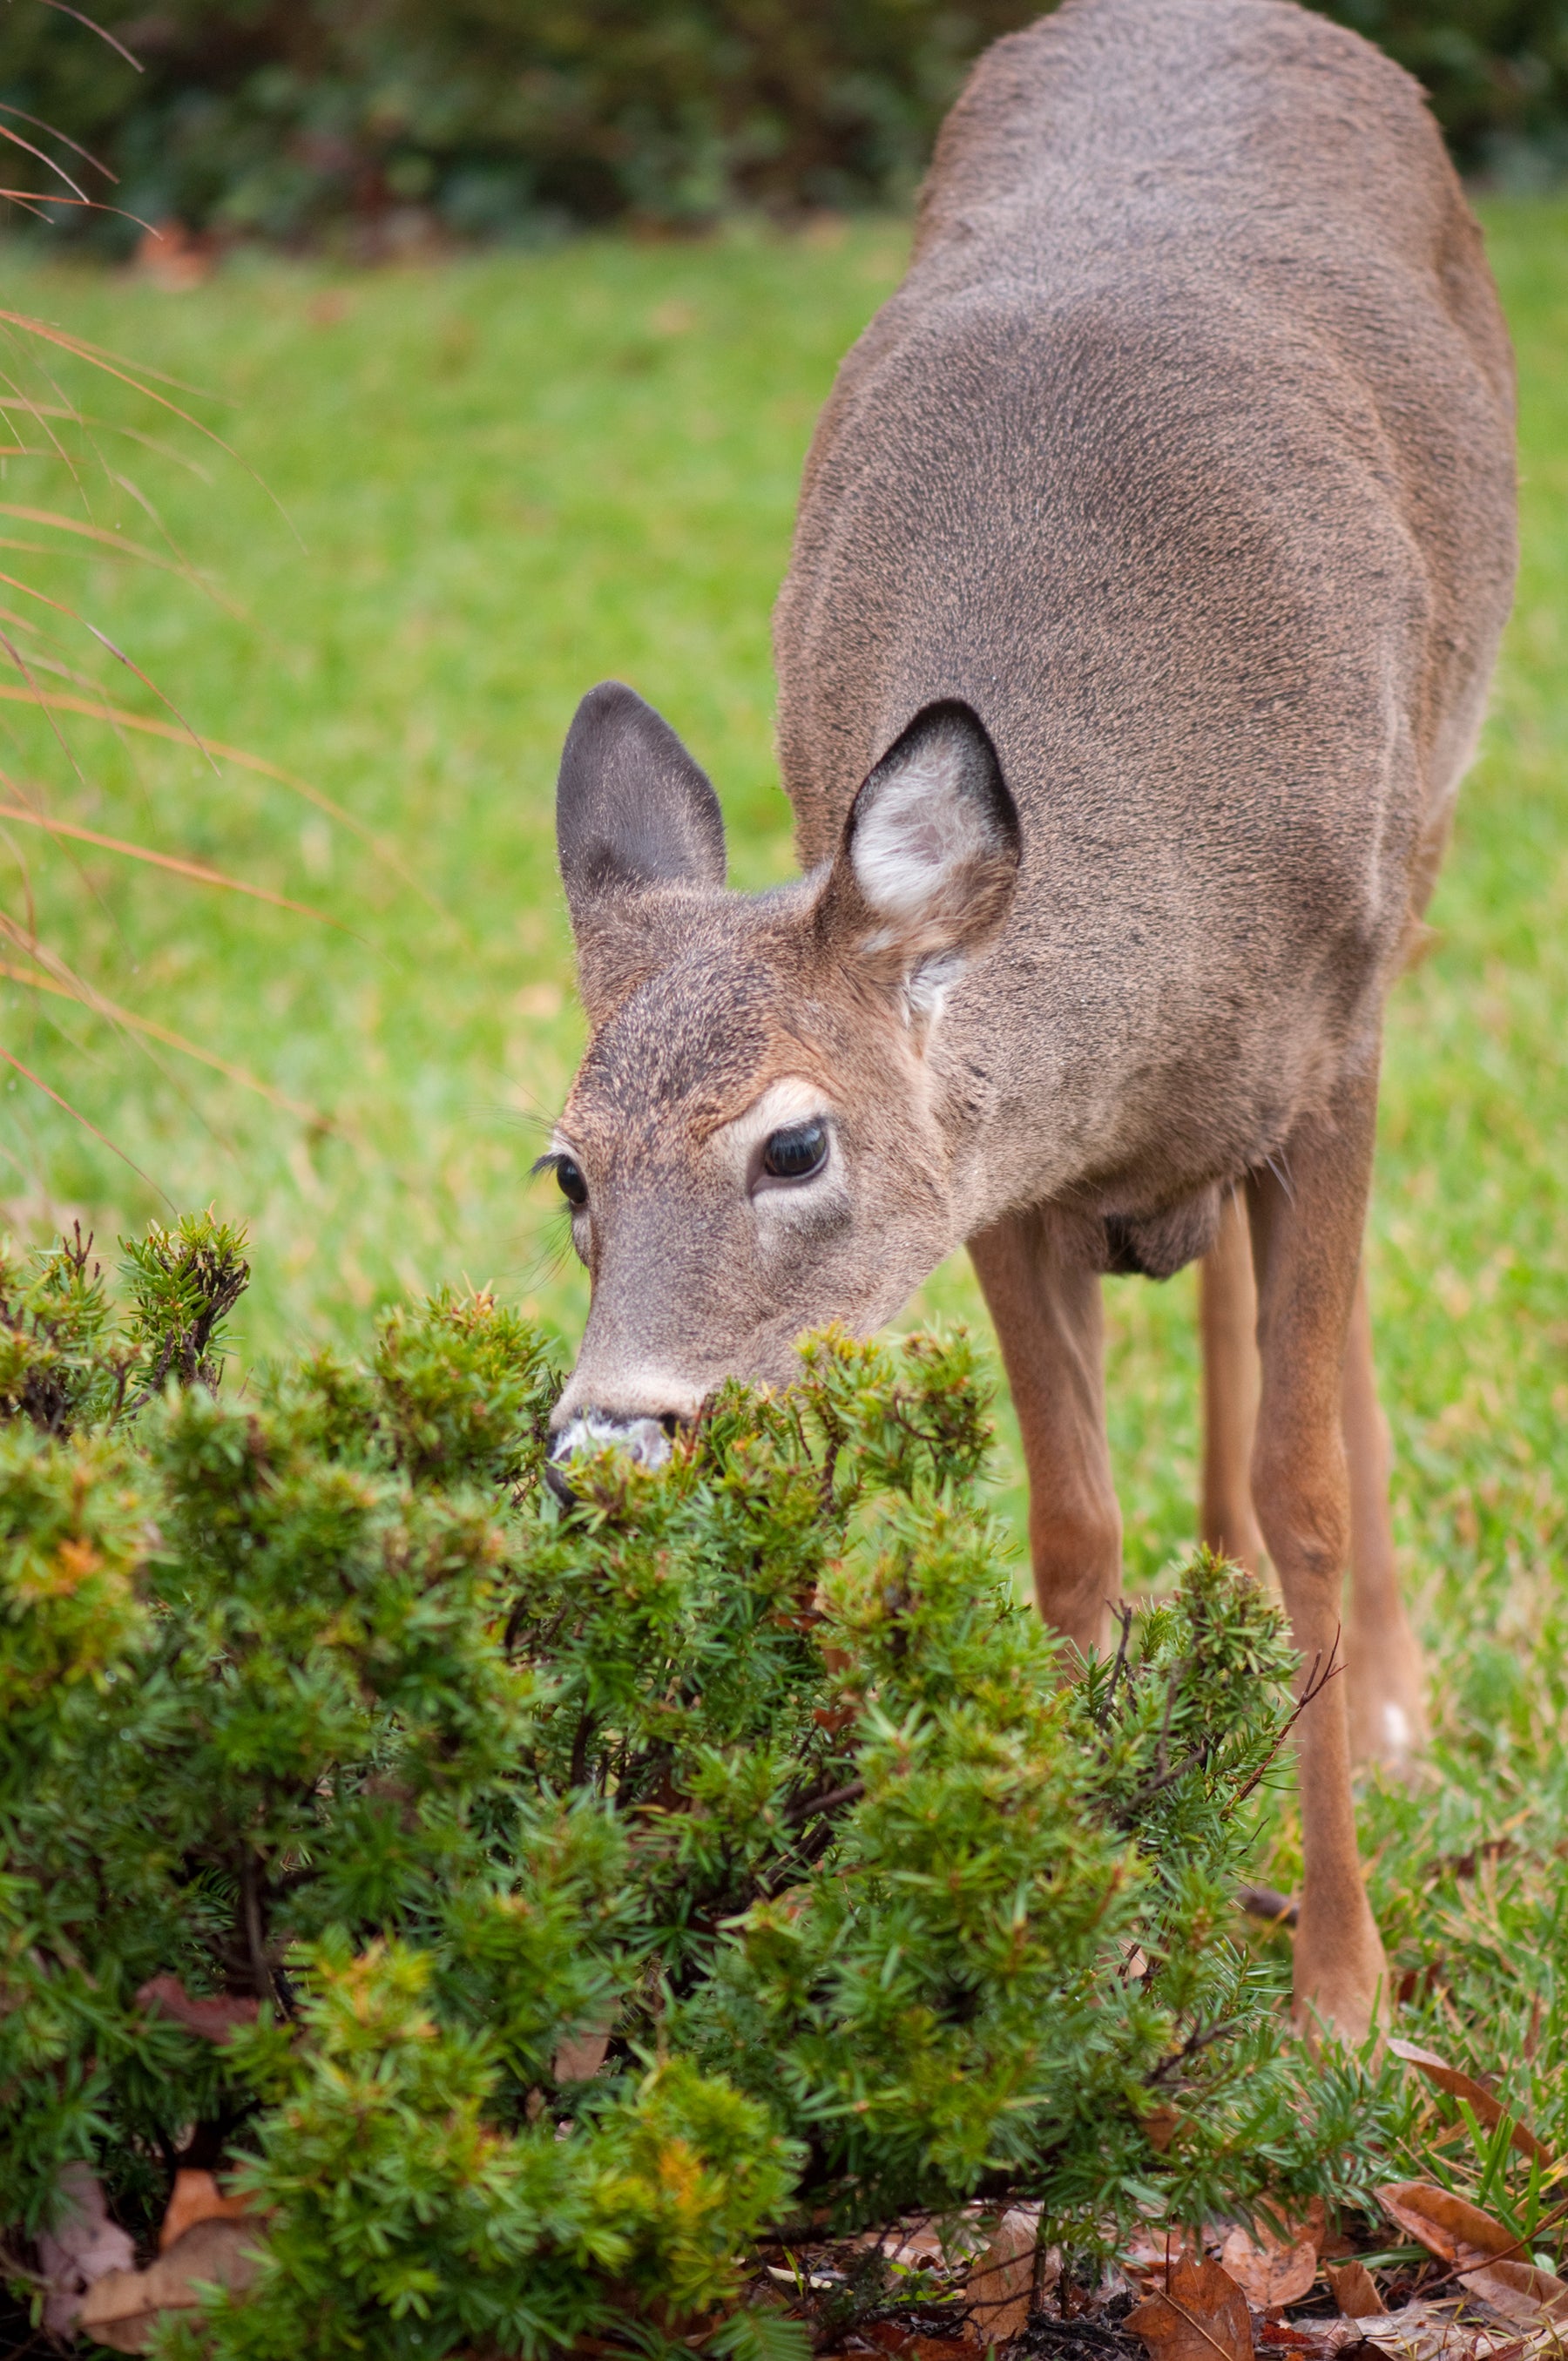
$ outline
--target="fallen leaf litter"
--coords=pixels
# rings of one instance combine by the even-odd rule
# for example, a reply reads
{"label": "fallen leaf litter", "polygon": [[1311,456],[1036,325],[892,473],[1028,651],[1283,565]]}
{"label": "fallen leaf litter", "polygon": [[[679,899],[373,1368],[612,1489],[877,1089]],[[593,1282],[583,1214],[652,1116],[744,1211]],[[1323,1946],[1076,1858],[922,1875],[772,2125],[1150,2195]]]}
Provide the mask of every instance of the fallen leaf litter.
{"label": "fallen leaf litter", "polygon": [[[914,2217],[846,2239],[766,2249],[754,2266],[744,2301],[807,2325],[817,2356],[900,2355],[911,2361],[1255,2361],[1273,2353],[1330,2361],[1568,2361],[1568,2288],[1492,2214],[1435,2182],[1388,2182],[1376,2192],[1387,2217],[1431,2259],[1412,2270],[1374,2249],[1365,2261],[1345,2239],[1331,2237],[1322,2202],[1206,2227],[1201,2241],[1151,2228],[1135,2235],[1092,2290],[1064,2279],[1060,2254],[1041,2245],[1039,2206],[970,2207],[955,2218]],[[81,2333],[117,2352],[146,2352],[166,2316],[193,2307],[200,2283],[243,2289],[254,2275],[266,2225],[207,2171],[178,2171],[152,2260],[139,2269],[130,2237],[109,2218],[103,2190],[87,2166],[67,2168],[56,2228],[39,2240],[46,2330],[60,2338]],[[192,2002],[172,1976],[143,1990],[143,2004],[221,2043],[247,2015],[243,2003]],[[1415,2045],[1390,2041],[1394,2054],[1495,2127],[1505,2110],[1484,2084]],[[1533,2160],[1550,2161],[1528,2125],[1510,2124],[1511,2144]],[[581,2353],[613,2350],[595,2338],[578,2342]]]}

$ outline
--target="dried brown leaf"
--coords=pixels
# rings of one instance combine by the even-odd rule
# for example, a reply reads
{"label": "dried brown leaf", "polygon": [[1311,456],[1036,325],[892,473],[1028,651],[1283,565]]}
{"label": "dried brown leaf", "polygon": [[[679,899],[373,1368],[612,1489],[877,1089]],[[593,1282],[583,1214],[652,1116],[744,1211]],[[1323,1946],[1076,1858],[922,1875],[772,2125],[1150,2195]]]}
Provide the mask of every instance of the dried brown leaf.
{"label": "dried brown leaf", "polygon": [[1461,2283],[1471,2293],[1482,2299],[1508,2319],[1528,2325],[1538,2325],[1545,2322],[1568,2323],[1568,2284],[1551,2272],[1521,2260],[1498,2259],[1461,2274]]}
{"label": "dried brown leaf", "polygon": [[1224,2237],[1220,2259],[1256,2310],[1267,2310],[1299,2301],[1310,2289],[1317,2275],[1319,2256],[1327,2234],[1326,2206],[1321,2197],[1288,2208],[1277,2200],[1258,2215],[1251,2231],[1241,2225],[1231,2228]]}
{"label": "dried brown leaf", "polygon": [[1370,2272],[1359,2259],[1353,2258],[1342,2265],[1325,2263],[1324,2269],[1341,2315],[1347,2320],[1363,2320],[1385,2315],[1387,2311]]}
{"label": "dried brown leaf", "polygon": [[66,2166],[60,2174],[61,2206],[53,2230],[41,2233],[38,2243],[39,2262],[46,2283],[43,2324],[50,2335],[66,2336],[76,2322],[85,2291],[104,2276],[127,2270],[134,2262],[134,2244],[126,2233],[109,2219],[104,2191],[88,2164],[77,2162]]}
{"label": "dried brown leaf", "polygon": [[[966,2340],[973,2345],[1003,2345],[1020,2334],[1027,2324],[1032,2302],[1039,2214],[1037,2207],[1008,2210],[998,2224],[984,2252],[970,2269],[963,2295],[970,2309],[965,2326]],[[1052,2266],[1049,2276],[1054,2279],[1060,2266]]]}
{"label": "dried brown leaf", "polygon": [[1185,2254],[1170,2271],[1166,2285],[1156,2289],[1126,2316],[1125,2326],[1145,2342],[1158,2361],[1254,2361],[1254,2345],[1247,2301],[1241,2289],[1217,2261]]}
{"label": "dried brown leaf", "polygon": [[191,1998],[179,1977],[167,1972],[148,1981],[137,1992],[137,2003],[144,2014],[166,2015],[188,2029],[220,2045],[227,2042],[238,2026],[256,2023],[259,2004],[254,1997],[225,1995],[205,1998]]}
{"label": "dried brown leaf", "polygon": [[[1389,2037],[1386,2048],[1416,2069],[1438,2088],[1468,2103],[1480,2121],[1491,2129],[1509,2112],[1485,2084],[1463,2070],[1450,2065],[1441,2056],[1414,2044]],[[1526,2157],[1547,2164],[1552,2161],[1551,2153],[1528,2125],[1513,2117],[1510,2134],[1511,2145]]]}
{"label": "dried brown leaf", "polygon": [[1255,2235],[1238,2224],[1225,2236],[1221,2256],[1222,2265],[1256,2310],[1266,2310],[1299,2301],[1309,2292],[1318,2274],[1317,2245],[1310,2230],[1289,2242],[1275,2237],[1260,2221]]}
{"label": "dried brown leaf", "polygon": [[851,2242],[857,2248],[874,2249],[892,2262],[905,2268],[919,2267],[945,2269],[955,2264],[960,2266],[982,2253],[989,2240],[977,2220],[941,2224],[923,2216],[912,2222],[900,2221],[885,2228],[865,2231]]}
{"label": "dried brown leaf", "polygon": [[1519,2244],[1496,2218],[1446,2190],[1431,2183],[1409,2182],[1379,2186],[1376,2193],[1391,2218],[1415,2239],[1445,2260],[1471,2268],[1493,2257],[1516,2255]]}
{"label": "dried brown leaf", "polygon": [[560,2044],[554,2054],[552,2070],[554,2079],[558,2084],[589,2081],[596,2075],[605,2060],[609,2048],[609,2032],[587,2032],[569,2038]]}
{"label": "dried brown leaf", "polygon": [[1185,2248],[1184,2234],[1176,2230],[1156,2230],[1145,2225],[1135,2231],[1122,2253],[1124,2268],[1140,2276],[1157,2270],[1162,2274],[1175,2268]]}
{"label": "dried brown leaf", "polygon": [[246,2197],[221,2193],[214,2175],[207,2171],[183,2169],[176,2171],[173,2190],[159,2235],[159,2249],[163,2253],[197,2223],[210,2219],[239,2221],[251,2210]]}
{"label": "dried brown leaf", "polygon": [[161,2321],[168,2312],[195,2308],[197,2284],[214,2282],[232,2289],[243,2289],[253,2279],[258,2263],[256,2226],[229,2220],[205,2220],[188,2230],[146,2271],[115,2271],[96,2281],[83,2300],[79,2325],[100,2344],[118,2352],[141,2353],[148,2350]]}
{"label": "dried brown leaf", "polygon": [[[1528,2350],[1512,2323],[1490,2328],[1461,2316],[1466,2306],[1463,2298],[1457,2301],[1417,2300],[1387,2315],[1355,2323],[1336,2323],[1346,2339],[1359,2337],[1362,2343],[1342,2345],[1334,2361],[1356,2361],[1370,2351],[1394,2357],[1394,2361],[1527,2361]],[[1549,2349],[1542,2347],[1540,2361],[1555,2361]]]}

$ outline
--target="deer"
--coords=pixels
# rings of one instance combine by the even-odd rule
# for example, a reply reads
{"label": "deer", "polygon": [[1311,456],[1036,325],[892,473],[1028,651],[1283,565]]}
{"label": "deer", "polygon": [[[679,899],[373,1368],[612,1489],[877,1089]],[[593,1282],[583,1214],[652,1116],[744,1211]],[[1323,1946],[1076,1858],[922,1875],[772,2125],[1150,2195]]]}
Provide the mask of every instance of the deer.
{"label": "deer", "polygon": [[1069,0],[982,54],[942,127],[919,201],[908,274],[845,358],[811,443],[774,629],[778,752],[803,874],[758,895],[729,890],[721,807],[707,776],[657,711],[616,681],[586,695],[566,736],[557,787],[557,844],[590,1038],[548,1152],[591,1285],[579,1356],[553,1418],[555,1463],[609,1444],[655,1466],[724,1378],[787,1387],[803,1334],[835,1322],[869,1337],[955,1247],[967,1243],[1016,1407],[1029,1484],[1028,1540],[1039,1614],[1083,1656],[1102,1648],[1121,1595],[1121,1521],[1105,1434],[1102,1286],[1107,1272],[1165,1277],[1197,1260],[1204,1373],[1203,1538],[1277,1581],[1309,1702],[1295,1732],[1304,1850],[1293,1974],[1298,2021],[1358,2043],[1388,2021],[1387,1968],[1359,1864],[1352,1779],[1357,1760],[1410,1761],[1423,1741],[1421,1659],[1398,1593],[1364,1264],[1385,998],[1420,938],[1510,602],[1516,555],[1512,354],[1477,227],[1417,83],[1362,38],[1289,0]]}

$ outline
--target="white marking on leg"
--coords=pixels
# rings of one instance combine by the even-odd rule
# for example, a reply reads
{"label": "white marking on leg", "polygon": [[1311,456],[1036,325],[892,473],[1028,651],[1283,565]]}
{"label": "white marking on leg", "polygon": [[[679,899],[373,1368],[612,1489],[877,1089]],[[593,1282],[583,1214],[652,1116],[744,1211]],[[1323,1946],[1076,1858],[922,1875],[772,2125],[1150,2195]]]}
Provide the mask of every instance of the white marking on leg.
{"label": "white marking on leg", "polygon": [[1394,1702],[1386,1702],[1381,1709],[1386,1741],[1391,1753],[1401,1755],[1410,1751],[1411,1732],[1409,1719],[1402,1707]]}

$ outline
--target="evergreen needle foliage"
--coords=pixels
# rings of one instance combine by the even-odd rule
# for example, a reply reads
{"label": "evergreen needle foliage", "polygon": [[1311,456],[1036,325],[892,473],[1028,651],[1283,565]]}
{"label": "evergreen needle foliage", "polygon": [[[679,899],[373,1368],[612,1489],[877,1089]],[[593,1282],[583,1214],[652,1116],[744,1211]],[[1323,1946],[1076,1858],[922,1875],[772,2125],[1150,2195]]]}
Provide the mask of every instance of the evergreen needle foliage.
{"label": "evergreen needle foliage", "polygon": [[203,1215],[128,1248],[123,1315],[80,1242],[0,1275],[0,2220],[18,2272],[72,2162],[92,2167],[121,2223],[149,2246],[178,2167],[234,2168],[268,2221],[259,2279],[161,2334],[186,2361],[545,2352],[577,2334],[708,2329],[716,2356],[773,2353],[778,2324],[731,2306],[749,2240],[810,2210],[857,2225],[905,2208],[1030,2195],[1075,2249],[1090,2252],[1137,2213],[1182,2220],[1276,2196],[1353,2196],[1380,2090],[1353,2061],[1305,2086],[1281,2038],[1277,1983],[1237,1942],[1232,1896],[1288,1712],[1288,1651],[1277,1614],[1234,1568],[1202,1557],[1179,1591],[1129,1619],[1116,1660],[1076,1673],[1014,1596],[976,1488],[989,1438],[970,1345],[915,1337],[894,1351],[817,1338],[789,1396],[726,1391],[656,1475],[602,1457],[564,1509],[539,1480],[557,1378],[531,1326],[482,1295],[444,1296],[386,1317],[362,1363],[323,1355],[278,1372],[246,1400],[223,1398],[221,1323],[246,1280],[242,1235]]}

